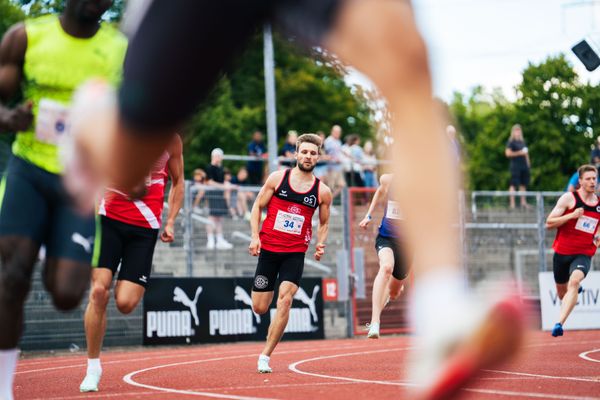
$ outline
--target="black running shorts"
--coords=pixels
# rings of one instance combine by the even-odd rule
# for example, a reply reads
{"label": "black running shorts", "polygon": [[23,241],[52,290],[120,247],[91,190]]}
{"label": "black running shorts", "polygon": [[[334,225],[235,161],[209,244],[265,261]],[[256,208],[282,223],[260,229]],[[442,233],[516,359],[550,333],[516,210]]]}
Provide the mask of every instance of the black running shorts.
{"label": "black running shorts", "polygon": [[571,275],[574,270],[579,270],[583,272],[585,278],[587,275],[591,266],[591,257],[584,255],[563,255],[555,252],[553,259],[553,269],[554,279],[557,284],[563,284],[567,283]]}
{"label": "black running shorts", "polygon": [[398,280],[404,280],[408,275],[409,271],[409,267],[407,259],[402,249],[398,244],[396,239],[389,237],[378,235],[375,242],[375,246],[377,253],[384,248],[389,248],[393,251],[394,257],[394,268],[392,274],[393,277]]}
{"label": "black running shorts", "polygon": [[226,0],[210,1],[188,0],[168,1],[154,0],[148,7],[130,42],[124,66],[124,75],[119,94],[120,113],[127,124],[143,132],[171,132],[173,127],[182,122],[196,110],[199,103],[205,98],[224,70],[231,66],[231,62],[267,21],[273,22],[275,26],[311,45],[317,44],[332,24],[341,0]]}
{"label": "black running shorts", "polygon": [[273,252],[261,249],[255,274],[253,286],[252,290],[256,292],[267,292],[274,291],[278,276],[280,282],[287,281],[291,282],[299,286],[303,271],[304,263],[305,253],[301,252]]}
{"label": "black running shorts", "polygon": [[153,255],[159,230],[132,225],[103,216],[98,216],[97,223],[97,230],[94,256],[92,266],[100,268],[108,268],[115,274],[119,265],[121,265],[117,279],[129,281],[147,287],[151,272]]}
{"label": "black running shorts", "polygon": [[89,265],[91,261],[94,241],[94,215],[84,216],[77,212],[73,207],[70,199],[63,186],[60,176],[49,172],[16,156],[11,156],[0,187],[0,236],[16,235],[29,238],[39,245],[44,244],[46,248],[46,254],[48,258],[64,259],[72,260]]}

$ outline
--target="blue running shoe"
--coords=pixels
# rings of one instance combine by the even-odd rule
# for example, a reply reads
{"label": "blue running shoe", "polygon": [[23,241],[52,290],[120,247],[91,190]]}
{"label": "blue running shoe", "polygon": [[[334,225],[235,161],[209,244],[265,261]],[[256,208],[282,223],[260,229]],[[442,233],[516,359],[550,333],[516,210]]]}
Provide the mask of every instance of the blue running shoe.
{"label": "blue running shoe", "polygon": [[563,328],[561,323],[556,323],[552,330],[552,333],[551,333],[553,337],[563,336]]}

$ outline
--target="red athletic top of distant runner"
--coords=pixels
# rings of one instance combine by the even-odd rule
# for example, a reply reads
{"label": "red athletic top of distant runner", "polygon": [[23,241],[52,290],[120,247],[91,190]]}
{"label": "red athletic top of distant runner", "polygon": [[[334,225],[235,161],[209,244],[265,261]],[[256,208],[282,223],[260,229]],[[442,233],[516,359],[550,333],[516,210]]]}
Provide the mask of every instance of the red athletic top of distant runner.
{"label": "red athletic top of distant runner", "polygon": [[163,208],[165,186],[168,178],[167,163],[170,157],[169,153],[165,151],[152,167],[152,171],[146,179],[146,189],[147,193],[142,199],[132,200],[125,194],[114,189],[107,188],[103,199],[100,204],[98,213],[112,219],[133,225],[147,228],[158,229],[161,227],[161,220]]}
{"label": "red athletic top of distant runner", "polygon": [[312,217],[320,202],[319,193],[320,180],[315,177],[314,182],[310,190],[304,193],[299,193],[293,190],[289,181],[291,169],[287,169],[273,196],[267,206],[267,215],[260,232],[261,247],[271,252],[306,252],[312,236]]}
{"label": "red athletic top of distant runner", "polygon": [[564,215],[571,213],[578,208],[583,207],[584,211],[583,215],[577,219],[571,219],[559,227],[558,227],[555,240],[553,244],[553,249],[558,253],[564,255],[580,255],[593,256],[597,249],[593,242],[594,235],[597,233],[600,219],[600,200],[594,204],[590,205],[585,203],[576,191],[572,193],[576,202],[574,207],[565,211]]}

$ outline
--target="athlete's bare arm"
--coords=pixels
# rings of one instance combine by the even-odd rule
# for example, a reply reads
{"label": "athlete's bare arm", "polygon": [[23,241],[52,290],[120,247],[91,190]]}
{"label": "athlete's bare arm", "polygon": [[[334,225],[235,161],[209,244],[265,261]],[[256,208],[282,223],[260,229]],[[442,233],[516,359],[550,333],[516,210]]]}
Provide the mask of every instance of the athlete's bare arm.
{"label": "athlete's bare arm", "polygon": [[255,200],[252,208],[250,220],[251,226],[251,242],[249,246],[249,253],[253,256],[259,256],[261,245],[259,235],[262,210],[267,206],[282,179],[285,172],[284,170],[271,173],[267,180],[259,192]]}
{"label": "athlete's bare arm", "polygon": [[383,174],[380,178],[380,184],[375,193],[373,197],[368,210],[363,220],[359,222],[359,227],[366,229],[371,221],[372,212],[380,201],[386,197],[390,186],[391,174]]}
{"label": "athlete's bare arm", "polygon": [[547,229],[551,229],[558,228],[569,220],[578,218],[583,215],[583,208],[580,207],[573,212],[565,215],[563,215],[566,210],[573,208],[575,204],[575,200],[574,195],[570,192],[569,192],[562,195],[559,199],[556,205],[547,218],[545,226]]}
{"label": "athlete's bare arm", "polygon": [[319,189],[319,196],[321,200],[319,207],[319,224],[317,232],[317,242],[314,257],[318,262],[323,255],[326,247],[325,243],[327,239],[329,223],[330,209],[333,196],[329,187],[321,182]]}
{"label": "athlete's bare arm", "polygon": [[[4,36],[0,45],[0,99],[1,103],[5,103],[14,98],[18,93],[23,75],[23,67],[27,45],[27,38],[24,23],[19,23],[10,28]],[[30,102],[26,102],[12,109],[7,108],[0,104],[0,131],[21,131],[26,129],[31,125],[33,118]]]}
{"label": "athlete's bare arm", "polygon": [[183,148],[181,139],[179,135],[175,135],[168,149],[170,157],[167,164],[172,186],[169,193],[168,202],[169,207],[167,220],[160,238],[164,242],[172,242],[174,239],[174,231],[175,221],[183,203],[184,197],[184,191],[185,183],[183,175],[184,164],[183,157]]}

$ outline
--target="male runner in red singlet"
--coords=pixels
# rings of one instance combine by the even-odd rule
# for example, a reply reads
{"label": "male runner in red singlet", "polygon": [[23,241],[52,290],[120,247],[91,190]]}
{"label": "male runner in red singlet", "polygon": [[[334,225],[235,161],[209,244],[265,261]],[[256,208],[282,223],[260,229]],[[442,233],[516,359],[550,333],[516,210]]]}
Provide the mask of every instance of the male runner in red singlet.
{"label": "male runner in red singlet", "polygon": [[[297,163],[294,168],[275,172],[270,175],[258,195],[253,206],[251,216],[252,240],[249,246],[250,255],[259,256],[252,292],[253,311],[259,314],[266,314],[273,298],[276,281],[279,275],[279,289],[276,314],[269,327],[266,345],[258,360],[258,371],[263,374],[272,372],[269,364],[270,356],[281,339],[288,321],[289,313],[294,296],[298,289],[304,266],[304,258],[312,236],[312,217],[316,209],[319,208],[319,226],[317,232],[315,259],[320,260],[324,253],[327,235],[332,197],[330,189],[312,174],[317,163],[322,145],[320,138],[314,134],[303,134],[297,139],[295,156]],[[267,216],[259,233],[261,211],[267,208]]]}
{"label": "male runner in red singlet", "polygon": [[85,314],[85,327],[87,344],[88,364],[86,376],[80,386],[82,392],[98,391],[98,385],[102,372],[99,357],[106,328],[106,312],[113,276],[121,264],[114,291],[117,309],[124,314],[129,314],[134,310],[144,293],[150,277],[153,255],[159,230],[161,226],[165,187],[169,174],[172,182],[168,203],[168,218],[160,237],[163,242],[172,242],[174,238],[174,224],[184,198],[184,189],[182,143],[179,135],[175,135],[171,143],[154,165],[151,172],[146,179],[146,194],[141,200],[132,200],[123,194],[113,189],[107,189],[99,207],[92,264],[93,268],[89,301]]}
{"label": "male runner in red singlet", "polygon": [[559,319],[552,331],[552,337],[563,336],[563,325],[577,303],[578,295],[581,291],[580,284],[590,270],[591,259],[600,243],[597,233],[600,219],[600,200],[595,193],[597,182],[597,168],[592,165],[583,165],[578,170],[580,188],[574,192],[569,192],[562,195],[546,220],[546,228],[551,229],[558,228],[553,246],[555,252],[553,260],[553,270],[558,296],[562,302]]}

